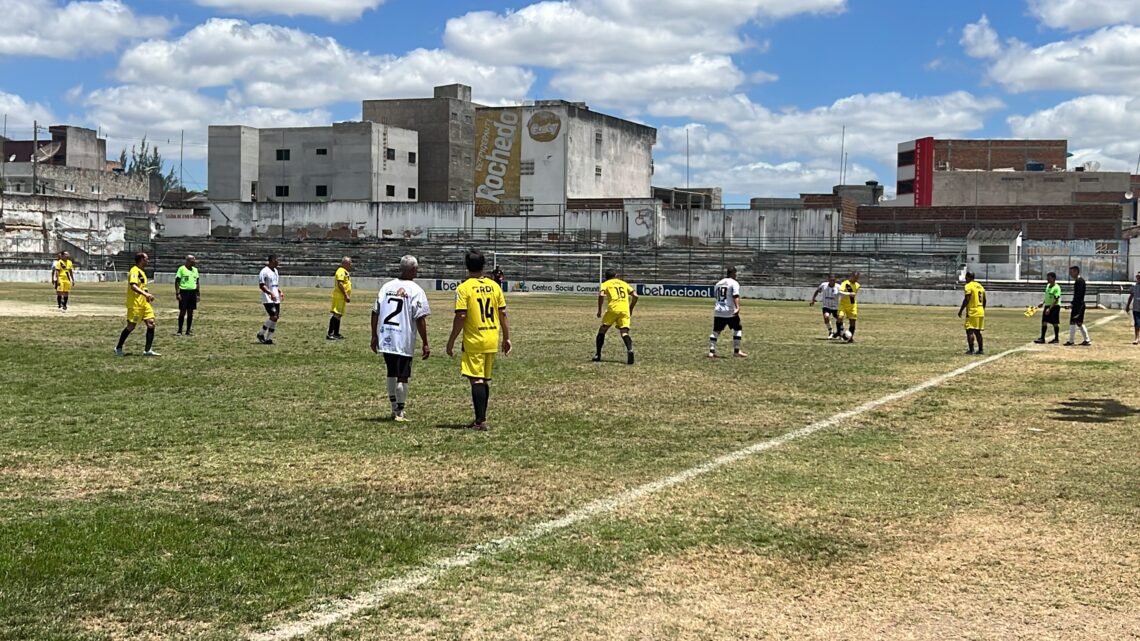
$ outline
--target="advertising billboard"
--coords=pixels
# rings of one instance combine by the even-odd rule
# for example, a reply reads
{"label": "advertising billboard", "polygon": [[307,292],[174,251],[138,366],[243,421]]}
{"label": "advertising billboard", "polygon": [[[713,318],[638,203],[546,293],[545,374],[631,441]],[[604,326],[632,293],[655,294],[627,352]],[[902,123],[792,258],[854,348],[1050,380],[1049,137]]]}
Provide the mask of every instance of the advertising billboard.
{"label": "advertising billboard", "polygon": [[475,140],[476,152],[474,161],[475,211],[476,215],[511,215],[517,212],[520,199],[520,171],[522,112],[520,108],[482,109],[477,111],[475,122]]}

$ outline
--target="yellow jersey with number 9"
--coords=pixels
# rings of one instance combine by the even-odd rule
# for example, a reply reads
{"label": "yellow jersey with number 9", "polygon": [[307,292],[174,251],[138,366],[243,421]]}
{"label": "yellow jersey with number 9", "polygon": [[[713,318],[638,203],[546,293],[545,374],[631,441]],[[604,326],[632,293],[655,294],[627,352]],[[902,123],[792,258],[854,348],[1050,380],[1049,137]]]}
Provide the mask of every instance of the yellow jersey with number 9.
{"label": "yellow jersey with number 9", "polygon": [[499,348],[499,339],[501,310],[506,309],[505,298],[499,285],[489,278],[467,278],[456,290],[455,310],[466,312],[463,333],[463,351],[467,353],[496,353]]}
{"label": "yellow jersey with number 9", "polygon": [[968,317],[984,317],[985,311],[983,304],[985,297],[985,290],[983,286],[976,281],[971,281],[965,285],[964,290],[967,300],[966,312]]}
{"label": "yellow jersey with number 9", "polygon": [[628,316],[630,313],[630,296],[634,291],[633,287],[621,279],[616,278],[605,281],[600,287],[600,292],[607,297],[607,312],[615,314]]}

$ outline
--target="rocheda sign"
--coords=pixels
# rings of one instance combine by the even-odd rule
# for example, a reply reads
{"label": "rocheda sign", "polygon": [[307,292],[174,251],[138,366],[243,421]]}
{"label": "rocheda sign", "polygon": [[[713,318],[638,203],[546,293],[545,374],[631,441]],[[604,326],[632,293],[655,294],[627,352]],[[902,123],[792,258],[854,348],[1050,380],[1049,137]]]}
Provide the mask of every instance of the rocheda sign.
{"label": "rocheda sign", "polygon": [[475,198],[477,213],[510,213],[502,205],[518,205],[520,197],[520,148],[521,110],[516,108],[506,109],[487,109],[477,111],[476,118]]}

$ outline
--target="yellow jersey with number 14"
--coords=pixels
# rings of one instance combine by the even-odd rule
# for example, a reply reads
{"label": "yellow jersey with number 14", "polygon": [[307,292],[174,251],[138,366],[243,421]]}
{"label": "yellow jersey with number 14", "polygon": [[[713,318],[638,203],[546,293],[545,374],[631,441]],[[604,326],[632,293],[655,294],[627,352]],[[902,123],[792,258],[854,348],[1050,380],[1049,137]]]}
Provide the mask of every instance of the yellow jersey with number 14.
{"label": "yellow jersey with number 14", "polygon": [[628,316],[630,313],[630,296],[634,291],[633,287],[621,279],[614,278],[606,281],[600,286],[600,292],[607,297],[607,312],[615,314]]}
{"label": "yellow jersey with number 14", "polygon": [[506,309],[505,298],[499,285],[489,278],[469,278],[459,285],[456,291],[455,310],[466,312],[463,333],[463,351],[467,353],[493,353],[498,352],[501,317],[501,310]]}

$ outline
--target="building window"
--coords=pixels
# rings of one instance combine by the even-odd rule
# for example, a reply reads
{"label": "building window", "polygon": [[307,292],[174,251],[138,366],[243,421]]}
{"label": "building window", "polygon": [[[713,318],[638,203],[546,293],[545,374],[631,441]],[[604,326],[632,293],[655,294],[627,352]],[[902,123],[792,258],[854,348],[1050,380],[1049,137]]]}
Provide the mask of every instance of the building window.
{"label": "building window", "polygon": [[415,165],[417,162],[417,152],[408,152],[408,163],[411,165]]}
{"label": "building window", "polygon": [[914,149],[909,151],[899,152],[897,166],[899,167],[903,167],[915,165],[915,153]]}
{"label": "building window", "polygon": [[603,135],[601,131],[595,131],[595,158],[599,160],[602,156],[602,151]]}
{"label": "building window", "polygon": [[416,188],[408,188],[407,192],[408,194],[408,198],[412,200],[416,199]]}
{"label": "building window", "polygon": [[328,185],[316,185],[315,190],[315,197],[328,197]]}
{"label": "building window", "polygon": [[386,195],[390,197],[395,197],[396,193],[396,187],[393,185],[386,185]]}
{"label": "building window", "polygon": [[596,165],[595,168],[595,177],[597,178],[601,178],[602,176],[602,168],[600,165]]}
{"label": "building window", "polygon": [[289,197],[289,186],[285,185],[277,185],[275,188],[275,196],[280,198],[284,198]]}
{"label": "building window", "polygon": [[328,154],[328,149],[326,148],[317,148],[314,153],[318,156],[327,156]]}
{"label": "building window", "polygon": [[915,191],[914,180],[907,180],[897,182],[897,195],[905,195],[914,194]]}
{"label": "building window", "polygon": [[95,194],[101,194],[101,187],[98,185],[91,185],[90,188],[90,193]]}
{"label": "building window", "polygon": [[534,213],[534,201],[533,197],[521,197],[519,203],[518,213],[524,214]]}
{"label": "building window", "polygon": [[1012,177],[1006,176],[1008,177],[1002,177],[1001,180],[1003,182],[1024,182],[1025,178],[1016,176]]}
{"label": "building window", "polygon": [[655,162],[652,158],[650,161],[650,174],[653,175],[655,174]]}
{"label": "building window", "polygon": [[985,264],[1008,264],[1011,262],[1010,258],[1010,247],[1003,245],[981,245],[979,248],[979,262]]}
{"label": "building window", "polygon": [[534,175],[535,171],[535,162],[532,160],[524,160],[520,162],[520,175]]}
{"label": "building window", "polygon": [[276,149],[276,161],[290,161],[290,149]]}
{"label": "building window", "polygon": [[396,160],[396,150],[392,148],[386,148],[386,156],[387,160]]}

